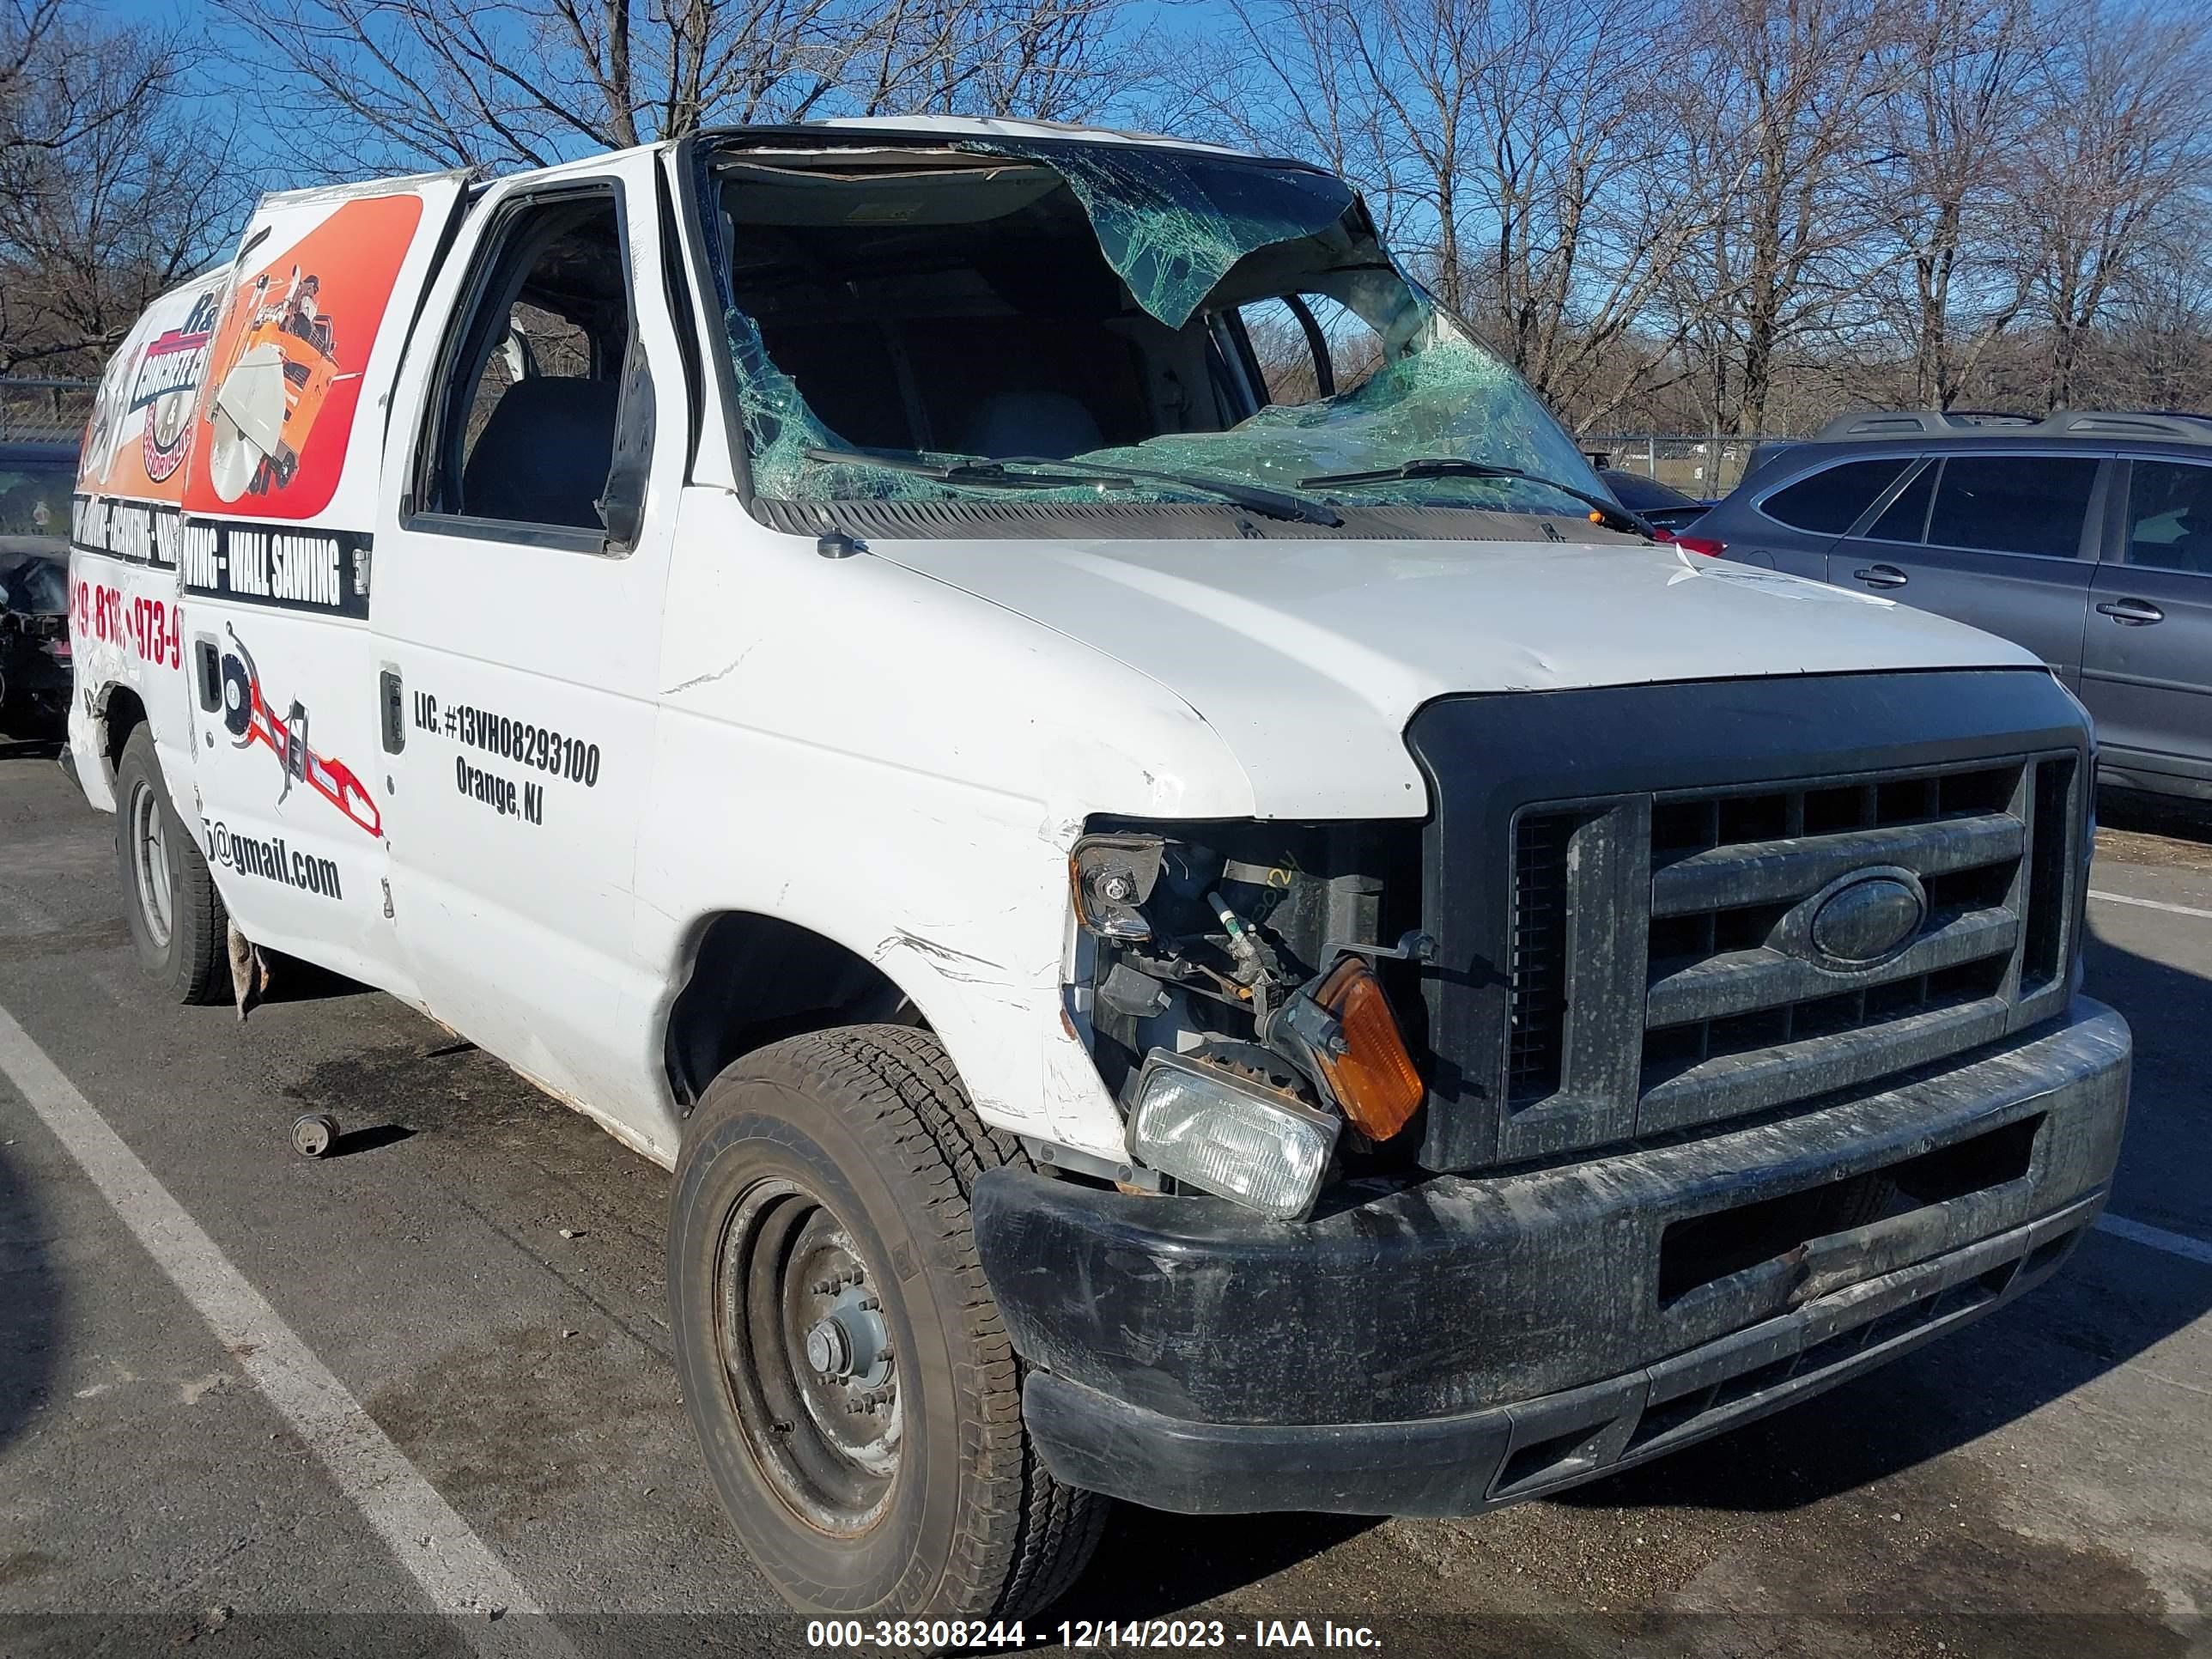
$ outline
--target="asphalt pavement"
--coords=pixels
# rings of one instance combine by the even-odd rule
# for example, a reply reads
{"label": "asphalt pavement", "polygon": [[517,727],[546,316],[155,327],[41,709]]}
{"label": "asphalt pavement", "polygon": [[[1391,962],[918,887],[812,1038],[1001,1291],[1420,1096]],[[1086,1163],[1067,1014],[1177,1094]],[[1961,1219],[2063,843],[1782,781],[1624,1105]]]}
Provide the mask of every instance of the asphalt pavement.
{"label": "asphalt pavement", "polygon": [[[599,1656],[807,1650],[807,1635],[748,1564],[715,1504],[678,1400],[660,1277],[666,1176],[481,1054],[387,997],[297,973],[242,1027],[228,1010],[169,1006],[138,977],[120,914],[111,832],[40,747],[0,742],[0,1654],[534,1653]],[[1964,1333],[1763,1423],[1565,1496],[1463,1522],[1268,1516],[1198,1521],[1121,1510],[1088,1578],[1027,1635],[1128,1638],[1127,1620],[1173,1620],[1229,1648],[1364,1644],[1400,1654],[2177,1656],[2212,1650],[2212,819],[2109,802],[2094,882],[2088,990],[2129,1015],[2138,1042],[2130,1135],[2109,1216],[2055,1282]],[[311,1164],[289,1150],[287,1128],[307,1109],[335,1112],[346,1133],[337,1156]]]}

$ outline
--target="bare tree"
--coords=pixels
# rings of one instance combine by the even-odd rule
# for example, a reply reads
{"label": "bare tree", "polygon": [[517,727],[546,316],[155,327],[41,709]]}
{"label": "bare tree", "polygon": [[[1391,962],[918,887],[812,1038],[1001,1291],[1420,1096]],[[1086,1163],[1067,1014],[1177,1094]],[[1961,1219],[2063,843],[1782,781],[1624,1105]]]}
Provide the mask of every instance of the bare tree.
{"label": "bare tree", "polygon": [[1658,328],[1654,306],[1674,264],[1715,228],[1711,199],[1696,188],[1682,135],[1669,107],[1671,83],[1685,57],[1674,7],[1641,0],[1504,0],[1491,11],[1496,44],[1475,82],[1474,114],[1481,140],[1463,197],[1489,230],[1482,267],[1470,276],[1462,301],[1542,395],[1585,423],[1605,418],[1630,391],[1666,371],[1701,308],[1692,304]]}
{"label": "bare tree", "polygon": [[1418,169],[1393,140],[1384,107],[1352,67],[1358,56],[1356,10],[1329,0],[1229,0],[1217,33],[1178,38],[1152,69],[1143,121],[1163,131],[1224,142],[1262,152],[1297,155],[1329,168],[1359,187],[1385,236],[1401,246],[1423,204]]}
{"label": "bare tree", "polygon": [[52,0],[0,13],[0,372],[35,365],[64,373],[90,373],[153,296],[205,262],[233,231],[246,183],[230,164],[232,131],[187,86],[193,56],[180,34],[105,26]]}
{"label": "bare tree", "polygon": [[139,100],[171,90],[174,75],[165,60],[174,35],[155,36],[153,52],[129,52],[120,32],[96,30],[64,0],[8,0],[0,9],[0,154],[16,162],[35,153],[62,154],[119,118]]}
{"label": "bare tree", "polygon": [[2033,295],[2049,333],[2048,406],[2073,405],[2085,337],[2134,278],[2172,249],[2194,204],[2202,202],[2203,173],[2212,155],[2212,46],[2202,18],[2105,9],[2063,14],[2062,33],[2041,61],[2033,89],[2038,116],[2031,143],[2023,147],[2023,193]]}
{"label": "bare tree", "polygon": [[1897,47],[1903,75],[1881,111],[1879,175],[1894,285],[1886,292],[1888,321],[1912,355],[1911,402],[1944,410],[1955,404],[1982,354],[2013,324],[2029,299],[2031,267],[2015,256],[2025,234],[2020,209],[2018,152],[2029,140],[2033,115],[2021,88],[2041,49],[2036,19],[2027,0],[1900,0]]}
{"label": "bare tree", "polygon": [[277,96],[325,149],[329,172],[403,163],[543,167],[574,155],[666,138],[719,123],[794,121],[833,113],[913,109],[1068,117],[1083,113],[1117,88],[1128,59],[1110,50],[1121,27],[1122,0],[216,0],[217,8],[281,67]]}
{"label": "bare tree", "polygon": [[1665,107],[1675,39],[1671,9],[1653,0],[1231,0],[1227,41],[1185,61],[1172,124],[1322,161],[1358,184],[1397,246],[1446,307],[1469,319],[1547,397],[1588,421],[1601,416],[1670,357],[1680,333],[1644,330],[1665,272],[1706,227],[1707,199],[1692,187],[1678,128]]}
{"label": "bare tree", "polygon": [[1783,352],[1808,340],[1832,339],[1866,319],[1867,295],[1882,265],[1868,256],[1881,198],[1869,186],[1878,112],[1902,81],[1895,48],[1899,21],[1891,0],[1696,0],[1684,23],[1697,33],[1696,64],[1680,89],[1691,167],[1713,193],[1712,233],[1669,279],[1672,308],[1708,307],[1684,332],[1700,365],[1712,421],[1723,430],[1764,433]]}

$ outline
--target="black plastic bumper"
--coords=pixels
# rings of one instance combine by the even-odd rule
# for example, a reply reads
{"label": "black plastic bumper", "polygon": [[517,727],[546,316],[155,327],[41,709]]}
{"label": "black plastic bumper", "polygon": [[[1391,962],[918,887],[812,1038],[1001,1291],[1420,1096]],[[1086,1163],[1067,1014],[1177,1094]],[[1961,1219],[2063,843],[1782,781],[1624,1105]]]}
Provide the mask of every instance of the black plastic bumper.
{"label": "black plastic bumper", "polygon": [[[1300,1226],[1270,1223],[1220,1200],[1123,1195],[1005,1168],[979,1179],[973,1205],[981,1261],[1030,1374],[1024,1397],[1030,1431],[1058,1478],[1158,1508],[1198,1513],[1309,1509],[1370,1514],[1467,1514],[1545,1492],[1699,1439],[1850,1376],[1980,1315],[2049,1275],[2101,1207],[2124,1120],[2130,1044],[2125,1023],[2108,1008],[2079,999],[2060,1023],[1937,1074],[1769,1124],[1518,1174],[1348,1190],[1339,1206]],[[1796,1198],[1861,1176],[1903,1171],[1916,1190],[1875,1224],[1816,1237],[1789,1231]]]}

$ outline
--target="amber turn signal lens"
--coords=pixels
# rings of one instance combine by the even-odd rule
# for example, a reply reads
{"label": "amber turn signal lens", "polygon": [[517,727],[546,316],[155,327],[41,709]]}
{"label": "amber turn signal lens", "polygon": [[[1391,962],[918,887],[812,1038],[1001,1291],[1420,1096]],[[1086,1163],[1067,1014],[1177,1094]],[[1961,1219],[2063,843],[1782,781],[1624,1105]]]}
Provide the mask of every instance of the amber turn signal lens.
{"label": "amber turn signal lens", "polygon": [[1326,978],[1315,1000],[1340,1022],[1346,1050],[1341,1054],[1316,1055],[1330,1087],[1350,1122],[1374,1142],[1386,1141],[1401,1131],[1424,1098],[1425,1089],[1402,1039],[1382,987],[1367,966],[1357,957],[1347,957]]}

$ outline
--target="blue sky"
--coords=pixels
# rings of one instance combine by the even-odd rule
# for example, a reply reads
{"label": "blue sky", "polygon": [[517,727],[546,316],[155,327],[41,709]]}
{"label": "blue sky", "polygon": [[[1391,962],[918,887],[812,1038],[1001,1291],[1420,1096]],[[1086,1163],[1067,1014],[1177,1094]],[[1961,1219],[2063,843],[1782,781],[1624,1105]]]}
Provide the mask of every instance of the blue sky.
{"label": "blue sky", "polygon": [[[208,5],[181,0],[82,0],[89,13],[104,20],[149,28],[179,26],[202,33],[211,49],[207,81],[220,94],[233,86],[251,87],[263,55],[257,43]],[[1215,0],[1125,0],[1124,17],[1133,31],[1161,30],[1186,33],[1207,30],[1221,10]],[[248,120],[248,138],[252,154],[276,159],[270,178],[258,181],[266,188],[278,188],[304,180],[276,176],[298,139],[288,122],[281,131],[274,120]]]}

